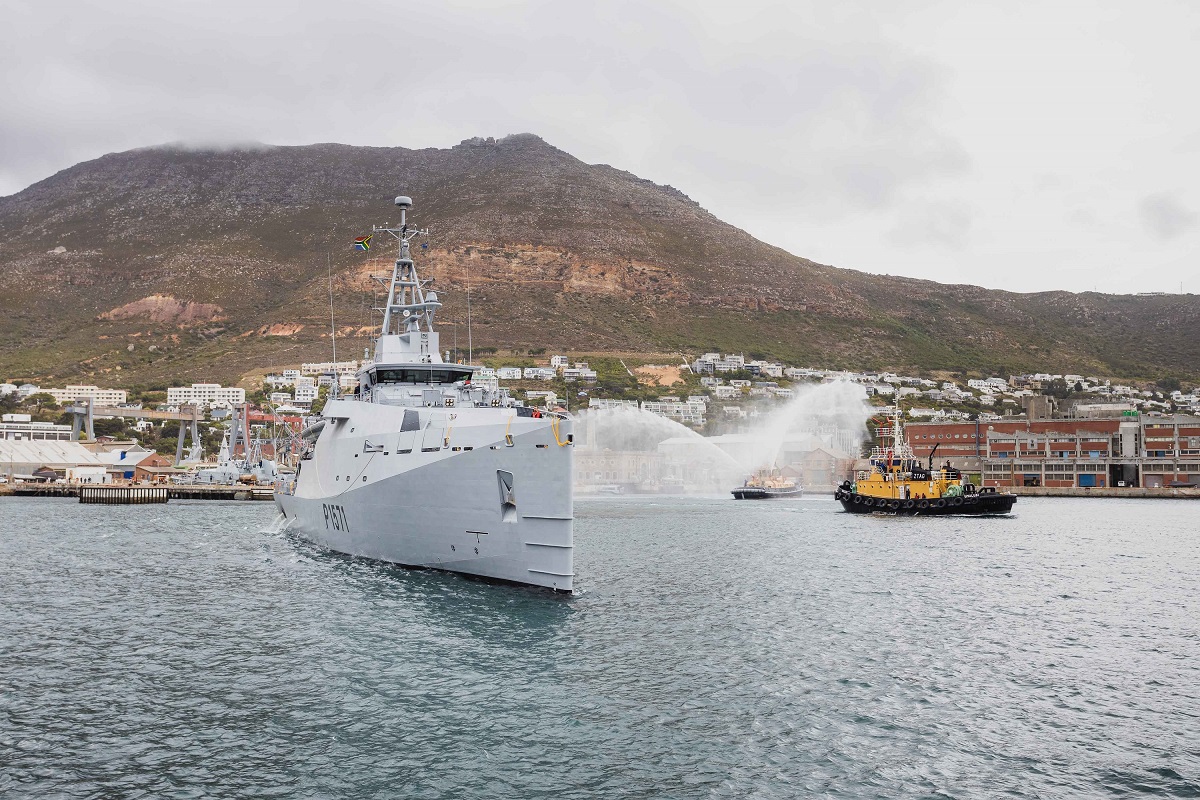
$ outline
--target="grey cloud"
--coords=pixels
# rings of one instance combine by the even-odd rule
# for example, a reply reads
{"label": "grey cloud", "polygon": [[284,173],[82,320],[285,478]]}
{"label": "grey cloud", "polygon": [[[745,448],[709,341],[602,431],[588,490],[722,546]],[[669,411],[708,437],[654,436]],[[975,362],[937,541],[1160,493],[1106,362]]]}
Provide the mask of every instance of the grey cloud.
{"label": "grey cloud", "polygon": [[1139,211],[1144,227],[1159,239],[1164,241],[1176,238],[1195,227],[1198,219],[1197,214],[1186,207],[1174,196],[1165,192],[1147,196],[1139,204]]}
{"label": "grey cloud", "polygon": [[[606,162],[685,189],[720,214],[737,202],[747,215],[783,203],[817,216],[890,207],[905,189],[970,166],[964,148],[928,123],[944,94],[941,70],[888,42],[863,40],[875,12],[849,4],[833,15],[814,5],[726,14],[724,4],[565,4],[535,0],[522,4],[454,3],[403,8],[378,0],[349,6],[301,0],[282,13],[267,5],[217,0],[200,4],[124,3],[114,7],[83,4],[54,19],[55,43],[0,34],[17,69],[0,87],[0,192],[10,192],[55,170],[106,152],[169,141],[295,144],[323,141],[416,147],[450,145],[471,136],[530,130],[585,160]],[[28,6],[19,14],[0,9],[0,31],[9,21],[46,29],[55,11]]]}
{"label": "grey cloud", "polygon": [[973,221],[973,214],[964,203],[929,202],[908,204],[897,213],[897,225],[888,235],[888,239],[896,244],[909,247],[930,246],[944,247],[959,250],[965,246]]}

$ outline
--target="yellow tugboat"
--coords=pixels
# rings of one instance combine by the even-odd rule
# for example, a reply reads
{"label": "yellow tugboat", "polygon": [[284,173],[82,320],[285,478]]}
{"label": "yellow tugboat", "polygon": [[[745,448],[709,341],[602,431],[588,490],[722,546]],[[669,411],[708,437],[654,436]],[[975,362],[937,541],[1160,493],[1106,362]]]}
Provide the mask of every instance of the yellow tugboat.
{"label": "yellow tugboat", "polygon": [[891,446],[873,448],[870,455],[871,469],[857,472],[854,482],[846,481],[835,491],[835,497],[849,513],[882,513],[929,516],[956,515],[1000,515],[1009,513],[1016,500],[1016,495],[998,492],[993,488],[977,488],[947,462],[939,471],[932,468],[933,452],[927,464],[922,464],[916,457],[903,434],[900,411],[896,408],[887,426],[881,426],[878,431],[881,443],[891,440]]}

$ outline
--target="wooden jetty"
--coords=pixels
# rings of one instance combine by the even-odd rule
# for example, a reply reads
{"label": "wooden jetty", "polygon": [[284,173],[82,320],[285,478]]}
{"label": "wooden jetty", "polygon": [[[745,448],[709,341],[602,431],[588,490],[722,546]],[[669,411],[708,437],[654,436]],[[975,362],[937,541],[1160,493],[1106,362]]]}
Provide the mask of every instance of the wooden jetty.
{"label": "wooden jetty", "polygon": [[[80,503],[115,504],[163,503],[169,500],[267,501],[273,500],[273,488],[247,485],[182,485],[86,484],[26,483],[0,485],[0,496],[73,498],[78,497]],[[118,499],[128,495],[129,500]]]}
{"label": "wooden jetty", "polygon": [[164,486],[83,485],[78,488],[80,503],[89,504],[123,505],[140,504],[166,504],[169,498],[168,488]]}

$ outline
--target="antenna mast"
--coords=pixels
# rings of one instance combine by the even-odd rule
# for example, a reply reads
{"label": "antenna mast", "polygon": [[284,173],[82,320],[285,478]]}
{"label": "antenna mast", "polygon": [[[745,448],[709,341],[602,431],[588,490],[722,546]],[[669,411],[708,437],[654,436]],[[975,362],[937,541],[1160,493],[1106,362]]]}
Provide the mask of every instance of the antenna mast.
{"label": "antenna mast", "polygon": [[398,242],[398,254],[391,277],[386,305],[381,309],[383,319],[380,337],[421,331],[423,321],[425,331],[432,331],[434,316],[441,305],[435,292],[426,293],[425,288],[430,281],[419,279],[409,248],[410,241],[418,235],[428,235],[428,230],[409,229],[406,220],[406,211],[412,208],[412,199],[406,196],[400,196],[395,199],[395,205],[400,208],[401,224],[398,229],[387,226],[373,226],[373,233],[390,233]]}
{"label": "antenna mast", "polygon": [[337,369],[336,344],[336,330],[334,316],[334,302],[331,263],[331,257],[327,252],[327,263],[328,283],[331,319],[331,337],[333,384],[332,382],[330,394],[335,400],[340,392],[340,377]]}

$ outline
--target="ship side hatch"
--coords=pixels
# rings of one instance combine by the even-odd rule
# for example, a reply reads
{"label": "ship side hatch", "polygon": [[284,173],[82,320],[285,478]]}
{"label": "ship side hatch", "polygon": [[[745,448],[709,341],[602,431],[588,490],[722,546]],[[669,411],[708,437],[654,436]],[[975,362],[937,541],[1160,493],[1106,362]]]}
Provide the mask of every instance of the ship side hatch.
{"label": "ship side hatch", "polygon": [[497,470],[501,517],[503,523],[517,523],[517,512],[514,488],[514,477],[512,473],[504,470]]}

